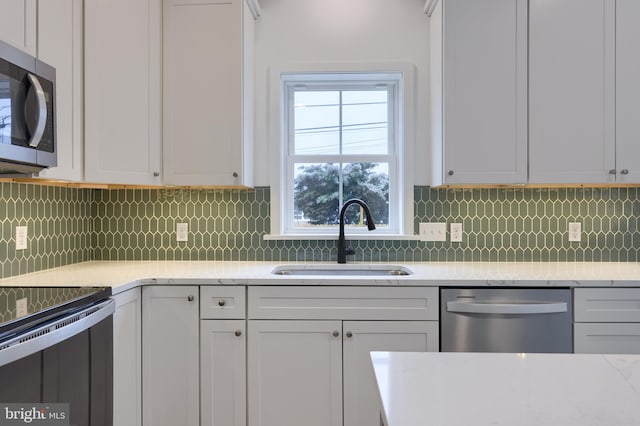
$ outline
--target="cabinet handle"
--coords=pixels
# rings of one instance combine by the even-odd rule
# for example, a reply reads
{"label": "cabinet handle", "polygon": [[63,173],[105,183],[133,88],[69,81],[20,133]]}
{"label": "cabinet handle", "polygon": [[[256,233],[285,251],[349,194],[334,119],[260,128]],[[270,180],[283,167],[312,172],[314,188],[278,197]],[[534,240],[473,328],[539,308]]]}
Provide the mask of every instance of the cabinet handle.
{"label": "cabinet handle", "polygon": [[609,174],[614,175],[616,174],[616,170],[614,169],[610,169],[609,172]]}
{"label": "cabinet handle", "polygon": [[353,335],[352,332],[348,331],[347,333],[346,331],[346,337],[348,338],[352,338]]}
{"label": "cabinet handle", "polygon": [[242,331],[238,330],[236,330],[234,334],[235,334],[236,337],[240,337],[242,335]]}
{"label": "cabinet handle", "polygon": [[156,177],[157,177],[161,174],[160,173],[156,171],[157,172],[153,172],[153,176]]}
{"label": "cabinet handle", "polygon": [[188,294],[187,299],[189,302],[194,301],[195,297],[193,295],[189,295]]}
{"label": "cabinet handle", "polygon": [[453,170],[449,170],[448,173],[449,176],[453,176],[454,175],[454,171]]}
{"label": "cabinet handle", "polygon": [[622,169],[621,172],[622,175],[627,175],[629,174],[629,170],[627,169]]}
{"label": "cabinet handle", "polygon": [[339,337],[340,333],[337,331],[333,331],[332,335],[334,336],[332,337]]}
{"label": "cabinet handle", "polygon": [[236,172],[233,172],[232,176],[235,178],[238,178],[239,176],[240,175]]}
{"label": "cabinet handle", "polygon": [[226,303],[225,300],[220,300],[218,303],[218,304],[220,307],[225,306]]}

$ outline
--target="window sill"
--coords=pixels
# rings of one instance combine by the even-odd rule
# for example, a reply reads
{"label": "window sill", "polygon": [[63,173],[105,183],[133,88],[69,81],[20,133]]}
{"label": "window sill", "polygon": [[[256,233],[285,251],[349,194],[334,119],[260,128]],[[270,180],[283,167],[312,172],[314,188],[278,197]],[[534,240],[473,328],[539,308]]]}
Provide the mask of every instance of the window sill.
{"label": "window sill", "polygon": [[[338,240],[338,234],[336,233],[335,235],[331,234],[267,234],[263,236],[263,240]],[[380,234],[346,234],[346,240],[402,240],[407,241],[418,240],[420,239],[418,235],[402,235]]]}

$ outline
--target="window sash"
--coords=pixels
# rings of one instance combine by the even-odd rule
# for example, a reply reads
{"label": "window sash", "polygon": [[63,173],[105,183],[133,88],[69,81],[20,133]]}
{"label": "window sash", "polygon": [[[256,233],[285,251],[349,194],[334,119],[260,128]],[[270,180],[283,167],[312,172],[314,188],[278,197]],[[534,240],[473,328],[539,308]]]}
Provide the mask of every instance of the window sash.
{"label": "window sash", "polygon": [[[283,185],[284,192],[281,215],[281,228],[284,234],[316,234],[332,236],[337,232],[335,225],[307,227],[295,226],[294,209],[294,168],[296,163],[331,163],[338,164],[367,162],[388,164],[389,180],[389,222],[387,227],[378,229],[377,234],[397,234],[401,232],[401,220],[403,209],[400,205],[401,192],[399,161],[399,133],[396,125],[399,119],[399,77],[396,75],[388,80],[376,79],[376,75],[368,75],[373,79],[368,81],[352,80],[343,81],[338,80],[328,83],[322,74],[323,82],[305,81],[301,82],[299,78],[285,79],[283,87],[286,96],[285,121],[286,137],[285,144],[286,162]],[[387,154],[323,154],[319,155],[309,154],[295,154],[295,93],[299,91],[335,91],[380,90],[382,86],[387,92]],[[350,228],[345,231],[350,234],[366,234],[368,229]],[[339,132],[343,132],[341,111]],[[340,140],[340,151],[342,151],[342,140]],[[346,200],[339,200],[341,205]],[[342,179],[340,183],[342,191]]]}

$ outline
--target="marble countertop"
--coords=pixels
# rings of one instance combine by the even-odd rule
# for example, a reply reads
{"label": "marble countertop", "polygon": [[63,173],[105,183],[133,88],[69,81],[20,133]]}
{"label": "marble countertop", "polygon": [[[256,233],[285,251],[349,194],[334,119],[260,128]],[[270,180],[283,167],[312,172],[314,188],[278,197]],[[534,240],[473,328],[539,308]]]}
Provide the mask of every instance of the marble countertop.
{"label": "marble countertop", "polygon": [[530,354],[444,353],[411,353],[373,352],[371,355],[384,409],[383,418],[387,426],[493,426],[497,425],[512,426],[596,426],[628,426],[640,424],[640,355]]}
{"label": "marble countertop", "polygon": [[[311,268],[320,263],[216,261],[89,261],[0,280],[0,286],[111,286],[115,293],[142,284],[259,285],[404,285],[441,286],[470,285],[477,286],[533,286],[596,287],[619,286],[640,287],[640,263],[575,262],[534,263],[522,262],[431,262],[417,263],[395,262],[391,264],[409,268],[414,274],[406,276],[280,276],[271,273],[274,268],[283,265],[294,265]],[[337,267],[375,268],[380,263],[342,265],[322,263]]]}

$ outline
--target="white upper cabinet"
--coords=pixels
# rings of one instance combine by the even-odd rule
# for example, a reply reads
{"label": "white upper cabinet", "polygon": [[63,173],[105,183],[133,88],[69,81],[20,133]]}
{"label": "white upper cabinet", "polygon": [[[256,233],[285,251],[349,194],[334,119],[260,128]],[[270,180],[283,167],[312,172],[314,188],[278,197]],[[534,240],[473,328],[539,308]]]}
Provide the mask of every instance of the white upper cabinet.
{"label": "white upper cabinet", "polygon": [[83,163],[82,149],[83,145],[83,78],[82,74],[83,60],[83,0],[47,0],[38,2],[37,44],[38,58],[56,69],[56,134],[57,166],[40,172],[39,177],[77,181],[82,181]]}
{"label": "white upper cabinet", "polygon": [[615,0],[566,0],[560,1],[530,0],[529,26],[529,175],[531,183],[602,183],[615,182]]}
{"label": "white upper cabinet", "polygon": [[258,3],[242,0],[164,0],[163,27],[163,103],[164,183],[180,185],[252,186],[253,99],[254,13]]}
{"label": "white upper cabinet", "polygon": [[640,27],[637,22],[640,17],[640,0],[617,0],[616,5],[616,178],[619,183],[640,183],[640,56],[639,52],[640,40]]}
{"label": "white upper cabinet", "polygon": [[37,22],[36,0],[2,0],[0,3],[0,40],[8,43],[36,57],[36,46],[37,42],[36,37],[37,32],[36,28]]}
{"label": "white upper cabinet", "polygon": [[85,2],[85,180],[92,182],[135,184],[157,184],[161,183],[161,38],[161,0],[93,0]]}
{"label": "white upper cabinet", "polygon": [[511,184],[526,183],[527,176],[527,0],[442,0],[428,2],[427,7],[434,8],[431,15],[432,101],[432,131],[434,162],[433,184]]}

